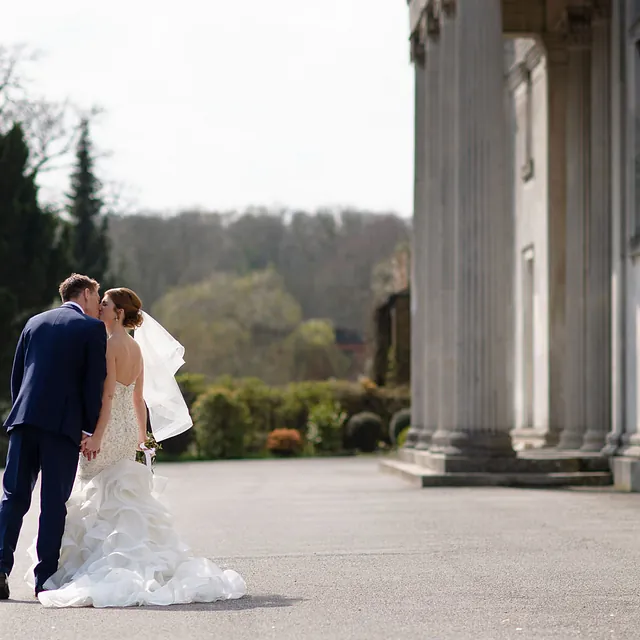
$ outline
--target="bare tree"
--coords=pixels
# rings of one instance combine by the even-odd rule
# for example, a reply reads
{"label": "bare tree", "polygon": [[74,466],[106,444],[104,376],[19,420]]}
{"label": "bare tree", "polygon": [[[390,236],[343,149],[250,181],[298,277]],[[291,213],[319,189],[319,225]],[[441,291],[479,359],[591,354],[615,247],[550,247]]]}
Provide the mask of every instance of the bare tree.
{"label": "bare tree", "polygon": [[137,198],[132,191],[130,185],[120,181],[107,181],[102,184],[102,188],[101,195],[105,213],[111,216],[121,216],[133,213],[138,210],[139,206]]}
{"label": "bare tree", "polygon": [[31,50],[24,45],[10,47],[0,46],[0,131],[5,131],[18,121],[22,126],[31,151],[29,169],[35,173],[59,168],[62,161],[67,158],[77,142],[82,118],[94,118],[101,110],[95,107],[83,112],[69,101],[54,102],[35,94],[31,89],[31,82],[27,74],[27,68],[41,57],[39,52]]}
{"label": "bare tree", "polygon": [[23,68],[26,64],[35,60],[38,56],[36,52],[29,52],[24,45],[18,45],[11,48],[0,45],[0,118],[5,119],[12,110],[13,103],[23,97],[26,81]]}

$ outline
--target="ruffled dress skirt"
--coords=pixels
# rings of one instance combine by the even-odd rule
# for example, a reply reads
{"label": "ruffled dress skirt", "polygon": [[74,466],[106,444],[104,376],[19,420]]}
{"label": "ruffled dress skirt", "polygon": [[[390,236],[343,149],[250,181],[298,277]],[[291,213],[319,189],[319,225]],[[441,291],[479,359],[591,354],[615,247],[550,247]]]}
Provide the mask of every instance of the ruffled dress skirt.
{"label": "ruffled dress skirt", "polygon": [[[175,532],[170,514],[154,493],[154,483],[158,481],[144,465],[130,460],[122,460],[100,472],[87,482],[79,477],[67,505],[68,512],[58,571],[44,584],[47,590],[39,593],[39,600],[46,607],[119,607],[199,603],[241,598],[247,591],[245,580],[233,570],[223,570],[207,558],[195,557]],[[34,543],[29,552],[35,565],[37,557]]]}

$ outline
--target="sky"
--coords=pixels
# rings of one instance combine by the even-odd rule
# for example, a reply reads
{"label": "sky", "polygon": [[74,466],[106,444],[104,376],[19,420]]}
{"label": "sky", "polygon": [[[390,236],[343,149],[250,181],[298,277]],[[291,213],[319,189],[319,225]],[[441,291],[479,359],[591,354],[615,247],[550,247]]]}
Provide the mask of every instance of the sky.
{"label": "sky", "polygon": [[[413,74],[409,63],[408,10],[405,0],[128,0],[93,3],[82,0],[24,0],[3,5],[0,23],[0,44],[24,43],[45,53],[29,70],[34,89],[52,99],[70,98],[84,108],[99,104],[104,110],[93,130],[96,146],[109,155],[99,163],[100,177],[107,183],[119,183],[130,207],[169,212],[187,208],[223,210],[260,206],[314,209],[326,206],[346,206],[411,215],[413,173]],[[60,194],[68,187],[66,170],[42,177],[43,194]]]}

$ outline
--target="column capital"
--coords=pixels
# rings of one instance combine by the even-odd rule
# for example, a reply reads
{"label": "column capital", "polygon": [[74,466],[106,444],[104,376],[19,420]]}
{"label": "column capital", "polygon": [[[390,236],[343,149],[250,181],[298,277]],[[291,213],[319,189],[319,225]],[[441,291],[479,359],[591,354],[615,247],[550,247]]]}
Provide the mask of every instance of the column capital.
{"label": "column capital", "polygon": [[410,0],[409,4],[410,14],[410,26],[411,30],[410,43],[411,61],[419,66],[424,67],[426,60],[428,41],[435,41],[439,38],[443,3],[447,1],[451,2],[454,0]]}
{"label": "column capital", "polygon": [[431,38],[436,38],[440,35],[440,30],[441,8],[439,0],[429,0],[426,7],[426,13],[427,35]]}
{"label": "column capital", "polygon": [[566,44],[569,49],[579,49],[588,48],[591,46],[593,6],[568,6],[565,12],[561,27],[565,40]]}
{"label": "column capital", "polygon": [[547,65],[550,66],[567,65],[568,61],[568,47],[566,35],[562,32],[549,32],[543,35],[543,43],[546,51]]}
{"label": "column capital", "polygon": [[409,39],[410,43],[410,58],[411,62],[423,68],[426,60],[426,49],[427,35],[425,11],[428,0],[408,0],[409,11],[410,35]]}
{"label": "column capital", "polygon": [[415,32],[411,34],[410,41],[410,61],[420,67],[424,67],[426,62],[426,37],[423,37],[420,32]]}
{"label": "column capital", "polygon": [[457,0],[440,0],[441,6],[442,6],[442,10],[445,16],[450,17],[454,16],[456,11],[457,5]]}
{"label": "column capital", "polygon": [[592,8],[593,12],[593,20],[607,20],[611,19],[612,15],[612,0],[593,0],[593,4]]}

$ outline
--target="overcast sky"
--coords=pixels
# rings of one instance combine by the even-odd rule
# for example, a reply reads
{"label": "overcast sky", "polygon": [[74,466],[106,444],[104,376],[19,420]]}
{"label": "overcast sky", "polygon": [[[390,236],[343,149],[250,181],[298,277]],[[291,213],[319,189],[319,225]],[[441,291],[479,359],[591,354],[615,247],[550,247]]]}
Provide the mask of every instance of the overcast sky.
{"label": "overcast sky", "polygon": [[[100,166],[105,180],[125,183],[128,195],[140,208],[166,210],[195,206],[219,210],[256,205],[279,205],[312,209],[326,205],[346,205],[411,214],[413,159],[413,78],[408,59],[408,14],[405,0],[154,0],[111,0],[102,4],[80,0],[25,0],[3,4],[0,25],[0,43],[26,43],[47,53],[31,72],[39,91],[54,99],[69,97],[84,106],[98,104],[105,108],[94,133],[97,145],[113,155]],[[46,193],[66,188],[65,174],[46,177]]]}

